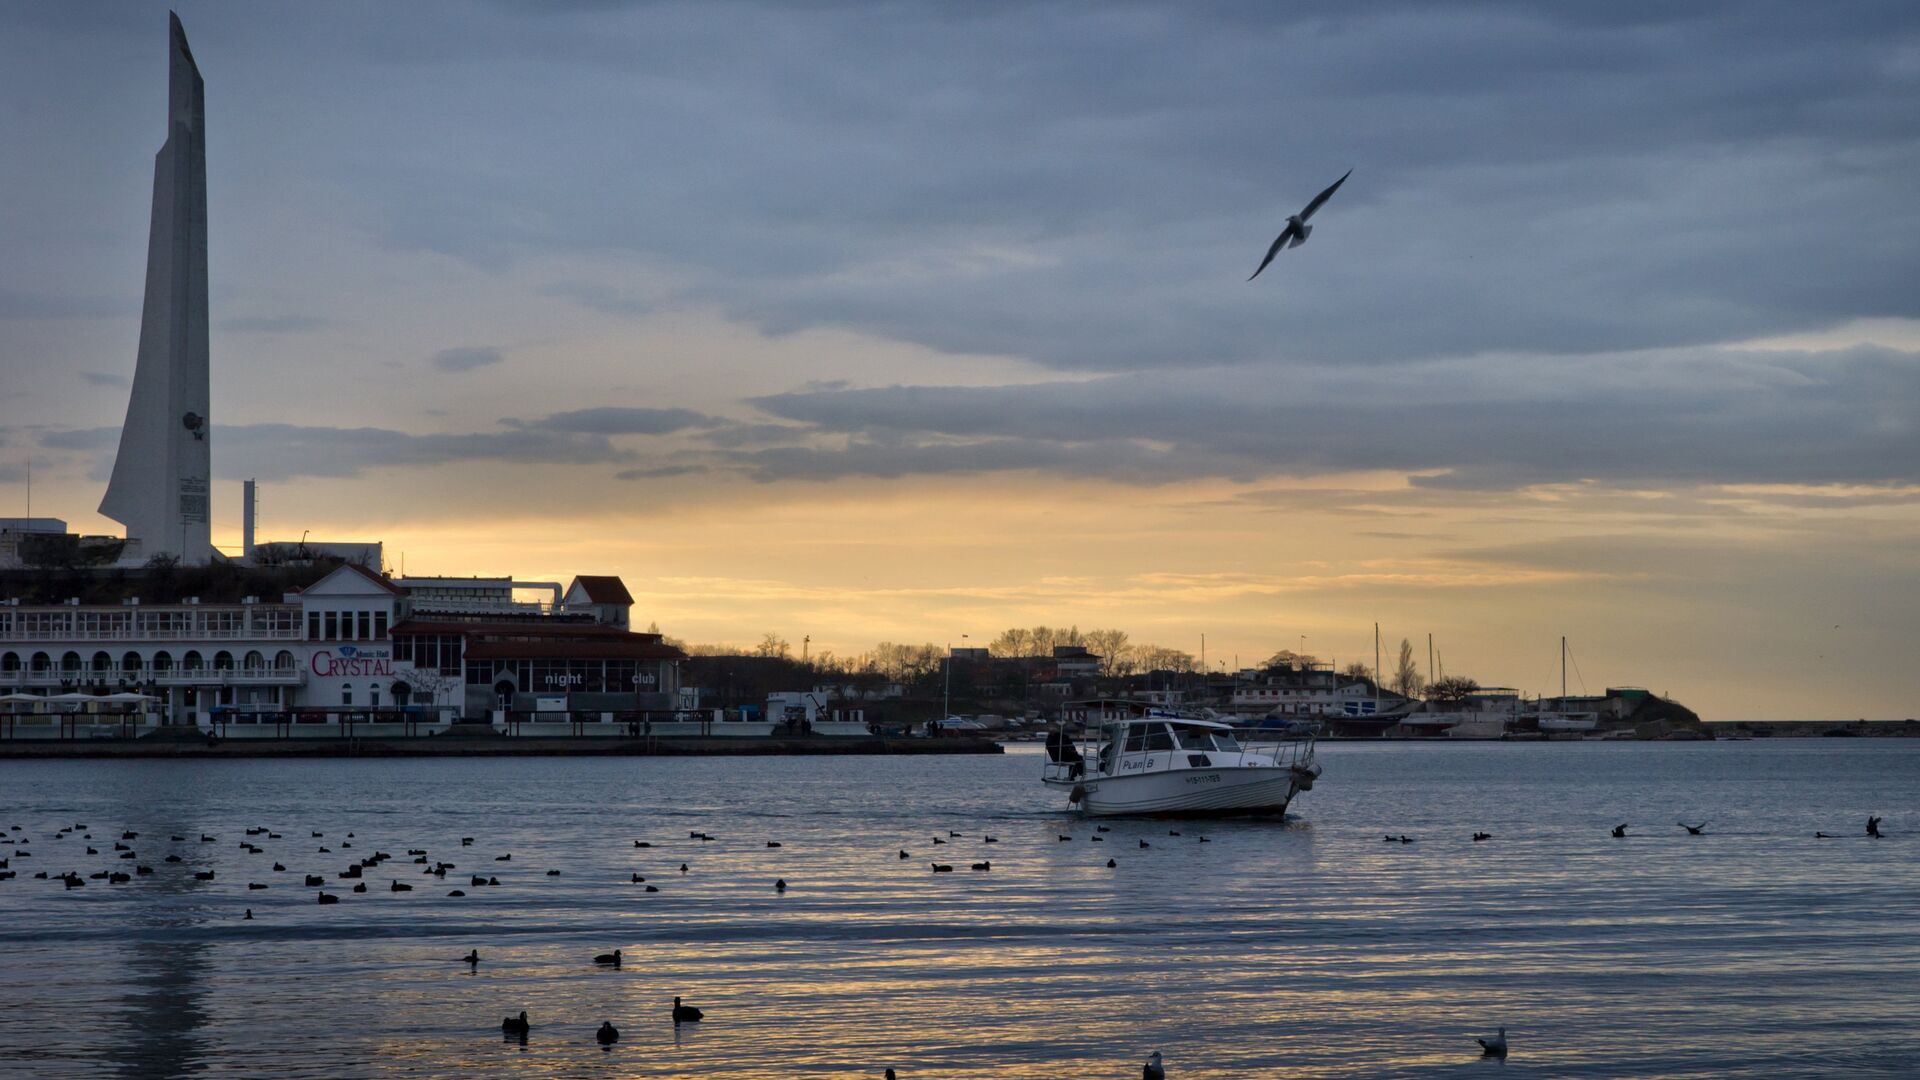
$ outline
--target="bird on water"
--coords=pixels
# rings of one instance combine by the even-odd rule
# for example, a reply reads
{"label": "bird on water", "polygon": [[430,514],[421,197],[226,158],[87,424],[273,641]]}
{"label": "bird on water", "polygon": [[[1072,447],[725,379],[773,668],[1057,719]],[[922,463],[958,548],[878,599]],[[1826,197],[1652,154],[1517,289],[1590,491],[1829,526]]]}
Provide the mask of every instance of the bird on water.
{"label": "bird on water", "polygon": [[1143,1065],[1142,1080],[1165,1080],[1166,1073],[1162,1059],[1162,1054],[1158,1051],[1154,1051]]}
{"label": "bird on water", "polygon": [[1686,830],[1689,835],[1702,835],[1707,823],[1703,822],[1699,825],[1688,825],[1683,822],[1676,823]]}
{"label": "bird on water", "polygon": [[1248,280],[1256,279],[1284,247],[1297,247],[1306,242],[1313,228],[1306,223],[1339,188],[1352,173],[1350,168],[1341,178],[1314,198],[1300,213],[1289,217],[1287,225],[1273,242],[1260,265]]}
{"label": "bird on water", "polygon": [[1492,1039],[1476,1039],[1483,1049],[1483,1057],[1496,1057],[1504,1059],[1509,1051],[1504,1027],[1501,1027]]}
{"label": "bird on water", "polygon": [[702,1020],[704,1015],[702,1010],[692,1006],[684,1005],[681,997],[675,997],[672,1012],[673,1021],[677,1024],[688,1022],[698,1022]]}
{"label": "bird on water", "polygon": [[1614,827],[1611,831],[1611,835],[1615,838],[1623,838],[1627,836],[1628,825],[1623,823]]}
{"label": "bird on water", "polygon": [[610,953],[595,955],[594,960],[595,964],[619,967],[622,960],[621,950],[617,949]]}
{"label": "bird on water", "polygon": [[477,950],[471,950],[467,955],[461,958],[462,962],[472,965],[477,965],[480,959]]}
{"label": "bird on water", "polygon": [[506,1035],[515,1035],[524,1037],[530,1032],[530,1024],[528,1020],[528,1015],[523,1009],[516,1018],[511,1016],[504,1018],[501,1025],[501,1032]]}
{"label": "bird on water", "polygon": [[596,1033],[596,1041],[603,1046],[609,1046],[619,1040],[619,1031],[608,1021],[603,1023]]}
{"label": "bird on water", "polygon": [[1881,838],[1882,835],[1879,829],[1879,825],[1882,819],[1877,816],[1870,816],[1867,822],[1866,831],[1867,835],[1874,838]]}

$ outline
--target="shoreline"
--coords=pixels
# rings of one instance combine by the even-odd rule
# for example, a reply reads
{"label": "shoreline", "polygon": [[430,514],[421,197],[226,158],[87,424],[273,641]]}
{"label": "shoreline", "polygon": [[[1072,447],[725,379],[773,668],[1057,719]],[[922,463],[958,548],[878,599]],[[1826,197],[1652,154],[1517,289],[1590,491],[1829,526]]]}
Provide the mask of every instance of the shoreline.
{"label": "shoreline", "polygon": [[894,737],[640,737],[415,736],[411,737],[298,739],[226,739],[210,745],[202,738],[0,741],[0,759],[155,759],[396,757],[639,756],[684,757],[886,755],[892,756],[999,755],[1006,750],[993,740],[962,737],[934,739]]}

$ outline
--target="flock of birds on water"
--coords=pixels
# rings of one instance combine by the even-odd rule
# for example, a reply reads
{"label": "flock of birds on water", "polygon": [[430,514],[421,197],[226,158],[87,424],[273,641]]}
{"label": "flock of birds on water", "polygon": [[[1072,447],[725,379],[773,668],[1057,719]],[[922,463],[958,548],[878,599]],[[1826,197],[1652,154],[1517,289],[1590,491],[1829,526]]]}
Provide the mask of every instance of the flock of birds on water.
{"label": "flock of birds on water", "polygon": [[[121,884],[155,873],[151,866],[140,862],[132,843],[141,833],[126,829],[111,846],[118,861],[136,863],[132,871],[107,869],[85,876],[72,870],[55,875],[39,870],[32,878],[61,881],[66,891],[84,887],[89,879]],[[368,893],[365,871],[378,871],[394,856],[378,849],[353,861],[335,880],[352,880],[351,893]],[[9,854],[0,857],[0,882],[19,876],[11,860],[32,856],[22,826],[14,824],[0,838],[0,845],[10,845]],[[527,1011],[504,1017],[499,1027],[504,1038],[527,1042],[533,1026]],[[424,866],[423,874],[443,880],[458,864],[430,859],[425,849],[407,849],[412,864]],[[56,829],[54,840],[78,840],[87,855],[101,855],[85,822]],[[704,1011],[675,996],[669,1014],[674,1027],[704,1020]],[[252,838],[283,840],[284,835],[264,827],[248,827],[239,846],[252,856],[266,853]],[[1494,1037],[1477,1039],[1483,1056],[1505,1060],[1509,1051],[1505,1026]],[[340,894],[327,892],[324,875],[303,874],[304,886],[316,888],[318,905],[339,904]],[[1166,1080],[1167,1068],[1161,1052],[1154,1051],[1142,1066],[1142,1080]],[[610,1050],[620,1037],[620,1031],[609,1019],[594,1032],[597,1045]],[[623,960],[621,949],[593,956],[595,966],[619,969]],[[500,886],[497,875],[469,873],[469,888]],[[1864,834],[1871,839],[1882,839],[1881,816],[1869,816]],[[1706,835],[1707,821],[1694,826],[1682,821],[1675,824],[1688,835]],[[629,884],[642,885],[648,894],[660,891],[642,875],[629,872]],[[932,836],[933,845],[946,845],[968,835],[948,829],[947,837]],[[415,887],[391,876],[388,893],[413,892]],[[474,971],[482,961],[477,949],[458,959]],[[1096,824],[1089,842],[1105,842],[1110,826]],[[704,844],[717,839],[705,831],[690,831],[688,840]],[[1383,842],[1409,844],[1416,839],[1404,834],[1384,834]],[[1609,830],[1613,838],[1629,837],[1630,823],[1622,823]],[[952,873],[955,863],[930,862],[932,873]],[[991,872],[990,860],[970,862],[971,872]],[[350,831],[338,842],[342,851],[351,850],[356,834]],[[195,870],[194,880],[213,881],[214,870]],[[1475,843],[1493,840],[1491,833],[1476,831],[1470,839]],[[784,894],[789,886],[782,876],[773,883],[774,892]],[[634,849],[654,849],[652,840],[632,840]],[[164,863],[182,863],[183,857],[176,852],[165,856]],[[270,888],[265,882],[248,882],[249,892]],[[493,857],[493,863],[511,863],[511,852]],[[201,833],[198,843],[218,843],[218,837]],[[169,834],[170,843],[190,842],[185,835]],[[472,848],[476,838],[460,837],[461,848]],[[999,843],[998,837],[982,833],[983,844]],[[272,872],[287,873],[287,866],[275,860]],[[315,854],[333,854],[332,847],[322,843]],[[465,897],[465,889],[452,888],[448,897]],[[913,858],[907,849],[898,849],[900,861]],[[897,1080],[894,1068],[885,1069],[885,1080]],[[1074,841],[1073,834],[1059,833],[1058,842]],[[1144,838],[1135,838],[1141,850],[1153,846]],[[324,832],[309,830],[313,840],[325,840]],[[781,849],[780,841],[766,840],[767,849]],[[1817,830],[1815,839],[1833,839],[1834,835]],[[245,908],[241,919],[253,920],[252,908]],[[682,861],[677,872],[689,874],[689,863]],[[1117,869],[1119,860],[1109,857],[1105,866]],[[560,877],[559,869],[547,869],[544,876]],[[1168,830],[1169,837],[1183,837],[1181,830]],[[1197,843],[1210,843],[1206,836],[1198,835]]]}

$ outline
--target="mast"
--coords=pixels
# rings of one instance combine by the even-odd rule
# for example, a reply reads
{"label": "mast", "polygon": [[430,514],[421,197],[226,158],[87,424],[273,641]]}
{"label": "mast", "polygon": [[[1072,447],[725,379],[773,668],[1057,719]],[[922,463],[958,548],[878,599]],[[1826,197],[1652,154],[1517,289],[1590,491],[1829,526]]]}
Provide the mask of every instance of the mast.
{"label": "mast", "polygon": [[1562,689],[1560,706],[1563,712],[1566,708],[1567,685],[1566,678],[1566,664],[1567,642],[1566,637],[1562,634],[1561,639],[1561,691]]}
{"label": "mast", "polygon": [[1427,635],[1427,641],[1429,649],[1429,662],[1427,676],[1427,683],[1430,688],[1436,677],[1435,658],[1433,636],[1430,631]]}
{"label": "mast", "polygon": [[1379,697],[1380,681],[1382,674],[1380,666],[1380,635],[1377,621],[1374,627],[1375,662],[1373,674],[1373,699],[1375,706],[1375,716],[1379,711]]}

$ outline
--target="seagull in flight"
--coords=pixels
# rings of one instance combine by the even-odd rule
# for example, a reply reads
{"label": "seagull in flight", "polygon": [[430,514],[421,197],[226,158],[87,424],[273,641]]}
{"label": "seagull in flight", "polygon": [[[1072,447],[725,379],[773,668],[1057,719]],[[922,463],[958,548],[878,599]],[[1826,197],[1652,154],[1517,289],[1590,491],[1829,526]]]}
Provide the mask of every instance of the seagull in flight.
{"label": "seagull in flight", "polygon": [[1274,241],[1260,266],[1248,280],[1253,280],[1270,264],[1279,251],[1286,247],[1298,247],[1306,241],[1313,228],[1306,223],[1317,211],[1340,187],[1351,174],[1350,168],[1341,178],[1314,198],[1299,214],[1289,217],[1287,226]]}

